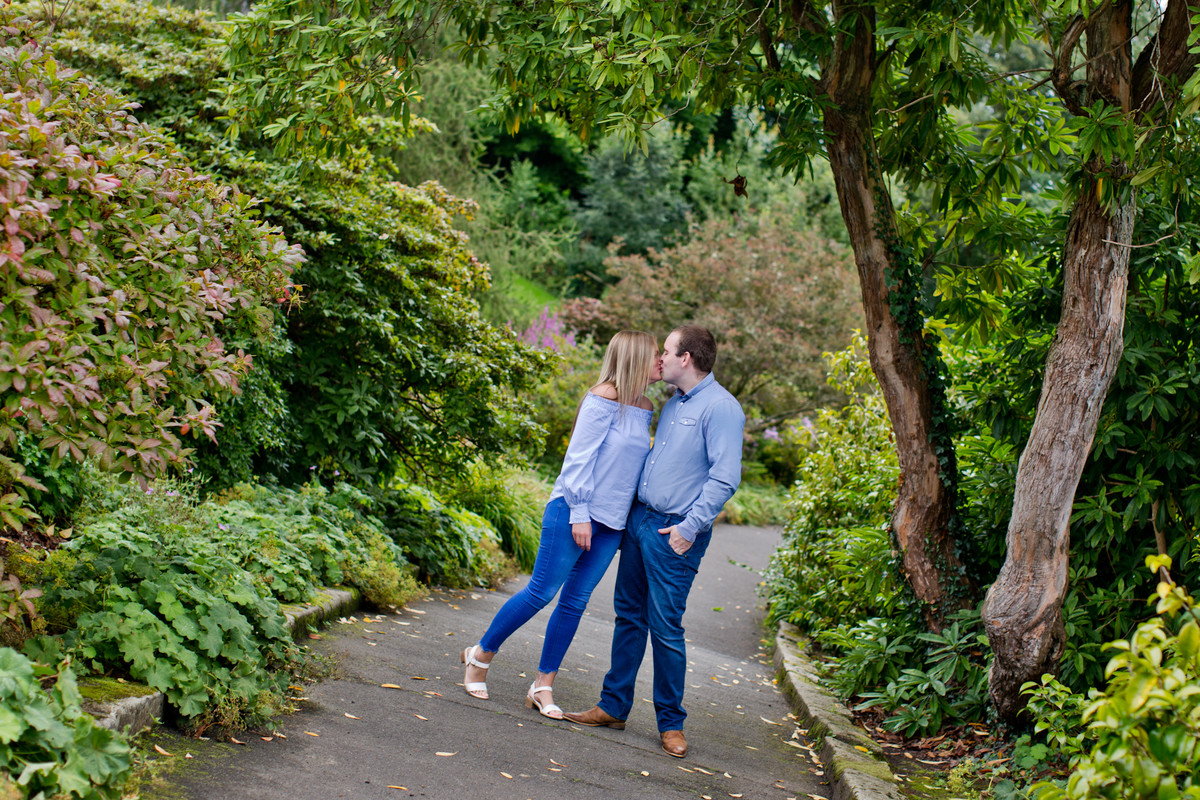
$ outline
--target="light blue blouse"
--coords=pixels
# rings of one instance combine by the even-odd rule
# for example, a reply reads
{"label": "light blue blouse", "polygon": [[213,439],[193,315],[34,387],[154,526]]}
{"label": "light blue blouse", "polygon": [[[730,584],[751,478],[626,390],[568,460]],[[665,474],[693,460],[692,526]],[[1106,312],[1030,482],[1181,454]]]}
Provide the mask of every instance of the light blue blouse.
{"label": "light blue blouse", "polygon": [[562,496],[570,507],[570,523],[586,522],[592,519],[614,529],[624,529],[645,459],[651,447],[649,427],[653,411],[619,403],[589,392],[582,402],[559,476],[554,486],[550,501]]}

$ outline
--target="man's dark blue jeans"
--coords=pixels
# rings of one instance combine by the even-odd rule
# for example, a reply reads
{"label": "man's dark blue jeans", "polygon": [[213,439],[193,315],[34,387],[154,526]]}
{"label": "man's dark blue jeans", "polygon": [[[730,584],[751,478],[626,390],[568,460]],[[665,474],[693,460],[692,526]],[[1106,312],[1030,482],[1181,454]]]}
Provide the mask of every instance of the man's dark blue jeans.
{"label": "man's dark blue jeans", "polygon": [[687,665],[682,620],[693,579],[711,538],[711,528],[699,532],[692,547],[683,555],[676,554],[669,545],[668,536],[657,531],[682,521],[683,516],[662,514],[637,501],[633,508],[623,540],[614,596],[616,619],[610,668],[605,678],[599,707],[614,718],[626,720],[632,708],[636,677],[644,656],[647,633],[651,638],[653,665],[653,693],[659,731],[681,730],[687,714],[682,707]]}

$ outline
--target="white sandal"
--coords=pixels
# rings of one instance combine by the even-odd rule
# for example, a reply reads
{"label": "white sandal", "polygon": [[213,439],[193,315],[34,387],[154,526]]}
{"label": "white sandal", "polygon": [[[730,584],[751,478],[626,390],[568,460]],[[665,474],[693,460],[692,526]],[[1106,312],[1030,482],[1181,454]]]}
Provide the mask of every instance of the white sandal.
{"label": "white sandal", "polygon": [[536,698],[537,693],[545,691],[552,691],[552,685],[538,686],[532,683],[526,699],[526,708],[536,708],[542,716],[556,720],[563,720],[563,713],[560,707],[552,702],[543,703]]}
{"label": "white sandal", "polygon": [[[489,669],[490,663],[479,662],[474,655],[481,650],[480,645],[474,645],[464,649],[460,656],[460,663],[466,664],[468,668],[472,666],[485,670]],[[489,696],[486,682],[468,682],[464,673],[464,688],[469,695],[478,699],[488,700]]]}

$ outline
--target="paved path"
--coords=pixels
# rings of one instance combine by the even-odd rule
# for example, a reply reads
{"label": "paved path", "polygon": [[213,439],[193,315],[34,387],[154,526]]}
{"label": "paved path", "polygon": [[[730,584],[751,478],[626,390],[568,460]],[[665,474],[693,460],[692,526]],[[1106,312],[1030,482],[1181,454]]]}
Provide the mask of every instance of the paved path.
{"label": "paved path", "polygon": [[[278,721],[282,737],[241,736],[246,745],[166,741],[164,749],[195,750],[193,760],[175,759],[161,796],[222,800],[410,797],[501,800],[572,798],[829,798],[827,781],[790,716],[790,707],[774,684],[756,589],[761,569],[779,542],[779,530],[719,525],[694,586],[685,620],[689,643],[688,720],[684,727],[692,750],[685,760],[674,759],[661,752],[650,697],[651,662],[648,653],[639,680],[638,699],[626,730],[590,729],[545,719],[523,706],[524,695],[532,679],[549,608],[513,636],[497,656],[489,673],[490,702],[477,700],[464,693],[458,652],[476,640],[495,612],[525,580],[512,581],[497,592],[437,592],[394,615],[360,616],[328,629],[316,648],[338,660],[334,676],[310,689],[303,710]],[[568,710],[584,710],[595,703],[607,664],[612,628],[611,596],[615,565],[600,585],[556,683],[555,701]]]}

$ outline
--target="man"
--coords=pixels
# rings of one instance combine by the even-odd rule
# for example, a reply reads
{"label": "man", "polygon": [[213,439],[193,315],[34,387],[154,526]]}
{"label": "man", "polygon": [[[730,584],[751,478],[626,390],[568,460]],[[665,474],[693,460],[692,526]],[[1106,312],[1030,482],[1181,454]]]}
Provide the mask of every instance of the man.
{"label": "man", "polygon": [[740,482],[742,439],[745,417],[738,401],[714,379],[711,373],[716,355],[716,341],[706,328],[687,324],[671,332],[664,343],[661,378],[678,390],[662,409],[653,447],[644,464],[637,496],[622,543],[614,601],[617,616],[610,665],[598,705],[585,713],[565,713],[565,718],[578,724],[623,729],[633,703],[635,680],[644,655],[647,631],[653,644],[654,702],[664,752],[682,759],[688,752],[682,727],[686,714],[682,706],[687,665],[682,620],[693,579],[712,535],[712,523]]}

